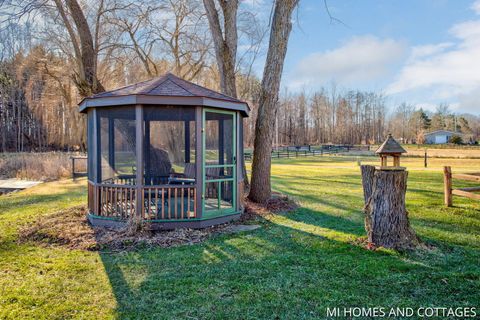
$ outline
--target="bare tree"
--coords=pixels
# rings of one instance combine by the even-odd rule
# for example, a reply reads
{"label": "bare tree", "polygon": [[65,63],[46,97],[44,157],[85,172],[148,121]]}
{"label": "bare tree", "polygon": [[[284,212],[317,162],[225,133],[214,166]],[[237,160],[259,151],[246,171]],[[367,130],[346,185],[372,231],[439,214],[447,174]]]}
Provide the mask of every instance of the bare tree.
{"label": "bare tree", "polygon": [[116,47],[116,49],[122,49],[134,52],[136,57],[139,59],[145,71],[149,77],[153,77],[159,75],[159,69],[157,64],[154,60],[154,52],[155,46],[160,40],[148,26],[153,15],[165,8],[161,5],[153,6],[148,2],[146,3],[134,3],[122,10],[114,12],[107,17],[108,22],[115,26],[121,35],[125,37],[124,39],[117,39],[110,45]]}
{"label": "bare tree", "polygon": [[275,122],[281,77],[288,44],[289,35],[292,27],[291,16],[298,3],[298,0],[276,0],[271,27],[269,46],[263,75],[258,114],[256,122],[253,159],[252,168],[252,175],[250,191],[248,196],[252,201],[260,203],[265,203],[271,198],[271,181],[270,177],[271,165],[271,151],[273,139],[274,126]]}
{"label": "bare tree", "polygon": [[162,42],[166,50],[167,56],[170,56],[174,66],[173,70],[178,76],[187,80],[192,80],[196,78],[200,71],[206,66],[207,62],[206,58],[210,47],[210,38],[207,31],[203,27],[204,14],[202,9],[197,1],[187,0],[165,0],[165,11],[170,17],[165,18],[164,15],[152,20],[150,24],[155,34]]}
{"label": "bare tree", "polygon": [[213,40],[215,50],[215,54],[220,75],[220,86],[223,93],[233,97],[237,97],[235,73],[236,58],[238,41],[237,22],[238,0],[218,0],[219,8],[220,6],[223,19],[223,23],[220,22],[220,14],[216,7],[214,0],[203,0]]}
{"label": "bare tree", "polygon": [[[237,98],[236,70],[238,39],[238,32],[237,17],[239,5],[238,0],[218,0],[218,11],[215,0],[203,0],[204,5],[212,36],[215,50],[215,55],[220,77],[220,85],[222,93]],[[252,66],[259,52],[260,43],[265,33],[260,31],[258,27],[251,27],[256,23],[250,23],[250,28],[245,28],[246,32],[251,40],[250,51],[252,55],[245,82],[251,84],[254,82],[249,80]],[[242,158],[243,185],[246,192],[250,188],[245,163]],[[245,21],[254,22],[253,16],[248,14],[244,15],[250,17]],[[256,90],[250,86],[244,87],[251,91]],[[238,61],[243,64],[245,54]],[[242,90],[242,96],[246,96],[246,92]],[[220,22],[220,17],[223,17],[223,23]]]}
{"label": "bare tree", "polygon": [[[97,74],[97,62],[98,50],[94,46],[94,40],[87,20],[84,13],[77,0],[65,0],[65,5],[59,0],[54,0],[55,4],[62,19],[65,27],[70,37],[70,40],[74,50],[78,66],[74,80],[79,92],[81,96],[86,97],[92,94],[105,91],[103,85],[98,81]],[[100,8],[103,7],[103,0],[100,3]]]}

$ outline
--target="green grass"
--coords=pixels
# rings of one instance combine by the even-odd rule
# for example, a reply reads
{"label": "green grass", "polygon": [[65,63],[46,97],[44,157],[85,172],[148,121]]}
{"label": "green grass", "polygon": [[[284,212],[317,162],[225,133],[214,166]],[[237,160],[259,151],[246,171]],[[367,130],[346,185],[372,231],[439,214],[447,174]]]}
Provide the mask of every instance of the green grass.
{"label": "green grass", "polygon": [[403,163],[409,170],[407,205],[413,227],[422,238],[438,248],[432,251],[401,254],[387,250],[372,252],[351,244],[352,240],[364,235],[362,209],[362,189],[357,161],[372,162],[373,158],[324,157],[275,160],[272,169],[274,189],[297,198],[302,208],[286,216],[276,216],[262,223],[262,228],[252,232],[217,236],[202,244],[165,249],[148,249],[116,254],[45,248],[32,244],[16,244],[18,227],[40,215],[46,215],[63,208],[86,202],[85,182],[60,181],[37,186],[29,190],[0,198],[0,318],[66,318],[251,319],[312,319],[326,317],[325,307],[357,306],[414,307],[423,306],[453,307],[468,306],[480,308],[480,202],[456,197],[452,209],[443,206],[441,165],[450,164],[456,172],[480,171],[480,160],[465,160],[431,159],[428,169],[422,168],[422,159],[408,158]]}

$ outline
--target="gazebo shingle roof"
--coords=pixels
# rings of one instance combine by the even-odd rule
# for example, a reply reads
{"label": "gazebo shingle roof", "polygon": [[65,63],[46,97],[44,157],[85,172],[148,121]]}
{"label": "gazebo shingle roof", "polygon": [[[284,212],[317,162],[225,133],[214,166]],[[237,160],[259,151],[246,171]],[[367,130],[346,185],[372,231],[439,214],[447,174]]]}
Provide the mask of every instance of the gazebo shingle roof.
{"label": "gazebo shingle roof", "polygon": [[407,151],[393,138],[391,134],[389,134],[386,140],[380,146],[375,152],[377,154],[381,154],[385,153],[389,154],[396,153],[406,153]]}
{"label": "gazebo shingle roof", "polygon": [[217,107],[223,107],[227,109],[233,109],[241,111],[248,115],[249,109],[248,104],[240,100],[198,85],[180,78],[170,73],[168,73],[162,76],[105,92],[99,93],[84,99],[79,103],[81,112],[90,107],[122,105],[139,103],[142,104],[155,104],[151,101],[159,101],[159,104],[177,104],[169,98],[176,98],[179,104],[192,105],[197,102],[202,101],[201,105]]}
{"label": "gazebo shingle roof", "polygon": [[189,97],[193,96],[220,99],[233,102],[243,102],[235,98],[211,90],[180,78],[170,73],[168,73],[162,76],[145,81],[123,87],[94,95],[89,98],[96,98],[131,95],[148,95],[171,96],[182,96]]}

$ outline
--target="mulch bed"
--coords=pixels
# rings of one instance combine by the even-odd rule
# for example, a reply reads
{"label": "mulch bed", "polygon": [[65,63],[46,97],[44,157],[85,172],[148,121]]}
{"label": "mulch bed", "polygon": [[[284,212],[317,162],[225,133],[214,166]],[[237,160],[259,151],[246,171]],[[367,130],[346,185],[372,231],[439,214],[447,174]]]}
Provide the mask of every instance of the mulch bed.
{"label": "mulch bed", "polygon": [[293,211],[298,208],[298,204],[292,199],[287,196],[277,192],[273,192],[271,198],[266,205],[262,205],[252,202],[247,199],[245,201],[245,211],[242,216],[248,217],[253,216],[263,216],[273,214],[282,214],[287,213]]}
{"label": "mulch bed", "polygon": [[215,234],[229,233],[232,225],[247,223],[269,214],[282,213],[296,209],[297,205],[289,198],[279,194],[275,194],[266,206],[259,205],[246,200],[245,205],[245,211],[240,220],[234,222],[201,229],[179,229],[168,231],[150,231],[145,228],[136,232],[132,232],[128,228],[120,229],[101,227],[92,227],[87,220],[87,207],[79,206],[60,211],[48,216],[42,217],[31,224],[22,227],[19,231],[19,243],[33,242],[43,246],[56,246],[71,249],[76,249],[94,251],[102,250],[115,252],[148,247],[168,247],[200,243]]}

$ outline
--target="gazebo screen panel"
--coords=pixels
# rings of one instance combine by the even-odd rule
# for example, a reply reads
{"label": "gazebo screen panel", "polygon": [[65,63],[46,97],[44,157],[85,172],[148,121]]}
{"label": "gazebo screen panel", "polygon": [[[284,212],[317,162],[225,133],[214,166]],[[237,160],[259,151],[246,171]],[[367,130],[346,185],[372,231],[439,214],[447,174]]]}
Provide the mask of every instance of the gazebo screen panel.
{"label": "gazebo screen panel", "polygon": [[94,111],[90,109],[87,115],[87,125],[88,123],[87,132],[87,144],[88,164],[87,162],[88,170],[88,180],[94,182],[96,182],[95,170],[92,169],[95,167],[94,149],[96,144],[95,145],[94,132],[95,128],[94,127]]}
{"label": "gazebo screen panel", "polygon": [[235,128],[234,124],[235,118],[233,113],[223,113],[206,111],[205,115],[205,192],[204,203],[206,212],[206,216],[216,215],[234,208],[235,189],[234,188],[235,163],[234,159],[235,155]]}
{"label": "gazebo screen panel", "polygon": [[194,185],[195,181],[195,108],[187,106],[144,106],[145,136],[144,158],[145,172],[144,181],[145,185],[182,184]]}
{"label": "gazebo screen panel", "polygon": [[206,112],[205,119],[205,128],[206,132],[205,137],[206,159],[205,158],[207,164],[218,164],[222,165],[227,164],[233,164],[233,133],[233,123],[234,119],[233,114],[227,114],[212,112]]}
{"label": "gazebo screen panel", "polygon": [[100,179],[101,182],[106,183],[130,185],[135,184],[136,164],[136,132],[135,109],[132,105],[132,107],[112,108],[104,108],[98,109],[99,139]]}

